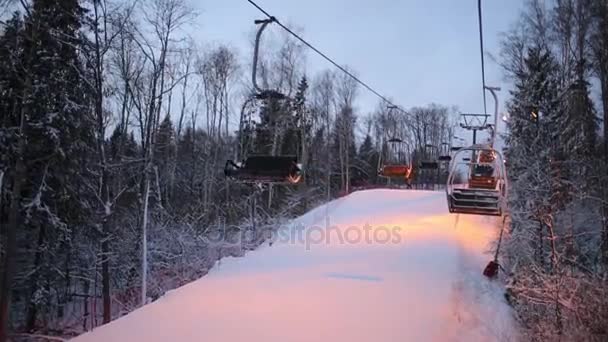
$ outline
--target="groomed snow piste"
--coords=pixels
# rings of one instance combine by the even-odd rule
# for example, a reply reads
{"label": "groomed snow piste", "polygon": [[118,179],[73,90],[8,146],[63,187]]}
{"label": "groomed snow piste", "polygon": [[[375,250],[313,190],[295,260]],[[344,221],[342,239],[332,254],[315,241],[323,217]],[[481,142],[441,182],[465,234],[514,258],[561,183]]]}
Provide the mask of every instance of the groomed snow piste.
{"label": "groomed snow piste", "polygon": [[513,313],[505,301],[501,285],[484,278],[481,273],[485,265],[491,258],[491,243],[498,232],[499,218],[448,214],[444,192],[395,190],[371,190],[357,192],[311,211],[282,229],[272,245],[267,244],[241,258],[224,258],[203,278],[170,292],[158,300],[117,320],[71,340],[77,342],[106,342],[110,341],[153,342],[246,341],[250,342],[333,341],[512,341],[517,339]]}

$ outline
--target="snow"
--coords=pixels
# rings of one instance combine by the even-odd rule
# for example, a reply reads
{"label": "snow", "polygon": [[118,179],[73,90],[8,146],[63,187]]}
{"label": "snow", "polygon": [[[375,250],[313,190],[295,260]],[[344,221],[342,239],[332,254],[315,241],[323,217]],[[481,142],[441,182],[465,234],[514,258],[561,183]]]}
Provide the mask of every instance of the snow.
{"label": "snow", "polygon": [[267,244],[241,258],[227,258],[218,263],[207,276],[173,291],[156,301],[128,315],[72,340],[78,342],[126,341],[450,341],[509,341],[517,339],[517,328],[511,309],[505,302],[501,285],[482,276],[483,267],[490,259],[491,243],[496,236],[500,219],[489,217],[454,215],[448,214],[444,193],[438,192],[398,190],[371,190],[357,192],[315,209],[281,229],[277,239],[271,246]]}

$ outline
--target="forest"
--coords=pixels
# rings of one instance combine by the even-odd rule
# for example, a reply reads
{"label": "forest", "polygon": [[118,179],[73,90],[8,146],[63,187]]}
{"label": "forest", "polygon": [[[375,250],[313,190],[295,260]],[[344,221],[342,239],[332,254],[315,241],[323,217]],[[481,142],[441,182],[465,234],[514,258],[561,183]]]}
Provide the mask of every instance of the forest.
{"label": "forest", "polygon": [[[258,75],[260,86],[286,94],[286,99],[257,99],[250,79],[255,28],[252,22],[251,51],[237,51],[229,42],[201,44],[188,35],[188,28],[201,18],[186,0],[21,0],[0,0],[0,165],[0,340],[46,336],[71,337],[112,321],[202,276],[225,256],[241,256],[260,245],[279,226],[317,206],[359,189],[388,186],[378,175],[379,161],[396,155],[388,140],[396,137],[404,141],[398,156],[414,167],[412,188],[442,190],[447,176],[447,163],[430,173],[417,165],[436,158],[458,145],[459,109],[449,104],[423,104],[399,111],[381,99],[373,112],[363,112],[357,105],[363,89],[350,75],[329,67],[313,74],[306,71],[308,48],[288,33],[276,30],[265,35],[260,49]],[[510,183],[508,231],[499,256],[507,289],[505,297],[514,308],[527,340],[605,340],[608,330],[608,110],[608,4],[603,0],[528,0],[512,30],[501,36],[501,51],[493,57],[513,85],[505,105],[507,169]],[[296,155],[303,168],[304,181],[296,186],[271,185],[260,187],[229,181],[223,171],[226,161],[254,154]]]}
{"label": "forest", "polygon": [[501,53],[498,59],[514,86],[506,105],[508,115],[507,158],[510,185],[509,202],[511,226],[509,239],[504,250],[504,263],[509,274],[507,297],[516,310],[528,340],[601,341],[607,338],[608,306],[608,167],[608,3],[602,0],[559,0],[555,1],[528,1],[518,22],[503,36]]}

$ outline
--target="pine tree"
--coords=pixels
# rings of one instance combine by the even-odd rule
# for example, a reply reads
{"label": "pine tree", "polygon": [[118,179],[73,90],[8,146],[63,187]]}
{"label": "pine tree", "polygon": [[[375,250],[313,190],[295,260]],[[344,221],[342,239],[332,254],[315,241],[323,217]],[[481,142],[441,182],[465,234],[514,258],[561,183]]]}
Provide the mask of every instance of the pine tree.
{"label": "pine tree", "polygon": [[166,204],[168,203],[173,194],[174,181],[175,175],[176,161],[177,147],[173,125],[169,116],[166,116],[159,126],[156,140],[153,160],[157,169],[158,185],[162,188],[160,189],[162,202]]}
{"label": "pine tree", "polygon": [[281,145],[280,144],[280,138],[284,132],[285,124],[288,120],[287,108],[283,101],[272,98],[264,100],[260,108],[259,114],[260,118],[260,122],[256,124],[255,133],[254,151],[258,154],[268,154],[266,155],[276,154]]}
{"label": "pine tree", "polygon": [[[17,146],[16,145],[19,122],[18,112],[21,107],[21,97],[20,95],[23,90],[21,83],[23,75],[18,71],[22,69],[21,59],[23,55],[21,50],[23,46],[23,22],[20,15],[17,11],[7,22],[3,32],[0,36],[0,58],[3,62],[0,65],[0,149],[7,152],[0,154],[0,172],[8,178],[9,165],[15,165],[15,160],[10,157],[15,156]],[[7,201],[2,201],[2,205],[6,205]],[[6,212],[0,208],[0,214]],[[5,196],[1,192],[0,196]]]}
{"label": "pine tree", "polygon": [[18,267],[16,260],[18,223],[21,201],[21,189],[26,177],[23,165],[22,153],[25,139],[21,136],[23,126],[21,121],[22,113],[22,95],[24,91],[23,79],[23,51],[23,24],[19,13],[15,13],[9,21],[0,37],[0,92],[0,148],[3,152],[0,156],[0,221],[4,225],[0,235],[2,242],[0,246],[0,259],[2,263],[0,267],[0,341],[6,341],[8,332],[8,323],[11,298],[13,294],[13,284],[14,274]]}
{"label": "pine tree", "polygon": [[307,177],[309,184],[324,184],[326,177],[325,177],[327,168],[332,166],[327,164],[329,150],[327,149],[326,136],[324,127],[320,127],[314,134],[311,144],[309,160],[308,161],[308,170]]}
{"label": "pine tree", "polygon": [[[80,21],[85,13],[76,0],[61,1],[36,0],[32,4],[31,16],[26,18],[23,33],[22,47],[15,50],[21,52],[22,74],[18,76],[23,86],[21,93],[21,114],[15,113],[15,120],[22,119],[21,133],[23,137],[16,157],[21,159],[13,169],[22,170],[20,175],[16,173],[13,182],[13,191],[19,187],[18,196],[24,199],[20,210],[25,219],[17,237],[17,254],[20,260],[26,260],[17,270],[28,275],[27,286],[16,289],[24,302],[12,304],[27,306],[25,327],[33,329],[39,315],[48,314],[51,306],[65,301],[60,292],[52,292],[46,284],[65,284],[66,270],[53,266],[64,263],[71,250],[70,242],[73,228],[82,221],[87,209],[79,199],[80,190],[79,183],[92,137],[91,126],[87,120],[86,93],[81,77],[84,73],[78,55]],[[6,253],[6,260],[16,257],[11,253]]]}
{"label": "pine tree", "polygon": [[507,107],[512,119],[509,121],[508,152],[507,156],[511,187],[510,206],[515,217],[526,224],[521,225],[527,229],[538,230],[538,234],[530,234],[539,238],[534,241],[535,254],[539,263],[543,263],[545,251],[544,239],[545,229],[545,218],[552,216],[552,206],[549,201],[552,197],[552,180],[549,172],[551,159],[555,157],[554,143],[557,138],[555,127],[555,120],[558,90],[557,83],[556,64],[550,51],[538,45],[528,49],[524,62],[524,69],[516,76],[515,89],[511,92],[512,98]]}
{"label": "pine tree", "polygon": [[578,79],[573,82],[564,92],[561,103],[560,112],[555,119],[557,128],[560,132],[559,136],[562,153],[572,159],[580,162],[589,161],[595,156],[596,145],[598,140],[597,135],[597,119],[595,109],[589,95],[589,85],[587,81],[583,79]]}
{"label": "pine tree", "polygon": [[361,163],[360,168],[366,172],[367,178],[367,182],[373,184],[377,184],[377,179],[379,155],[377,151],[375,150],[371,135],[367,134],[361,146],[360,146],[357,160]]}

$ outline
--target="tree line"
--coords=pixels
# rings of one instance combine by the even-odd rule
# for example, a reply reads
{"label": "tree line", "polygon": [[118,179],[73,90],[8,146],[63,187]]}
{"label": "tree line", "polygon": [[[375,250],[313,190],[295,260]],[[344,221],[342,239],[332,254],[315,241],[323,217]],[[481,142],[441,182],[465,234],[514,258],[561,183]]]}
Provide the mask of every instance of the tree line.
{"label": "tree line", "polygon": [[[508,78],[515,84],[506,108],[509,115],[507,141],[507,158],[510,186],[509,205],[511,213],[510,239],[503,251],[509,275],[508,298],[518,314],[526,340],[537,341],[557,340],[604,341],[608,335],[608,272],[608,62],[608,3],[603,0],[565,0],[545,1],[529,0],[513,29],[504,35],[500,60]],[[594,94],[599,94],[599,101],[594,101]]]}

